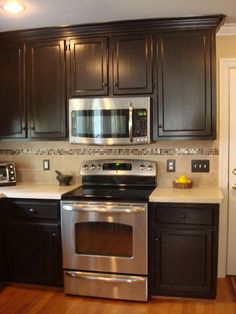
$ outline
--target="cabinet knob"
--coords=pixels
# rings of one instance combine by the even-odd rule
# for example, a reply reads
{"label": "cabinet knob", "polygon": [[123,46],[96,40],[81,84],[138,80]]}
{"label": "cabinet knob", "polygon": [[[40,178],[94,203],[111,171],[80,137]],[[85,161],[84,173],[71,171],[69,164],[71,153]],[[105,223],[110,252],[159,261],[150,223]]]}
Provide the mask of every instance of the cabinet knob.
{"label": "cabinet knob", "polygon": [[161,130],[162,126],[163,125],[158,125],[158,129],[159,127]]}
{"label": "cabinet knob", "polygon": [[159,242],[159,238],[155,238],[155,242]]}
{"label": "cabinet knob", "polygon": [[52,233],[52,237],[56,237],[56,233]]}
{"label": "cabinet knob", "polygon": [[233,184],[232,185],[232,189],[236,190],[236,183],[235,183]]}
{"label": "cabinet knob", "polygon": [[115,81],[113,85],[115,86],[113,87],[115,87],[119,86],[118,85],[117,81],[116,83]]}
{"label": "cabinet knob", "polygon": [[185,214],[181,214],[181,218],[184,219],[186,218],[186,215]]}
{"label": "cabinet knob", "polygon": [[35,130],[35,127],[33,126],[30,127],[31,130]]}
{"label": "cabinet knob", "polygon": [[107,83],[105,82],[103,82],[102,85],[103,88],[107,87]]}
{"label": "cabinet knob", "polygon": [[34,208],[30,208],[29,211],[31,213],[36,213],[36,210]]}
{"label": "cabinet knob", "polygon": [[232,171],[233,174],[236,175],[236,170],[235,167]]}

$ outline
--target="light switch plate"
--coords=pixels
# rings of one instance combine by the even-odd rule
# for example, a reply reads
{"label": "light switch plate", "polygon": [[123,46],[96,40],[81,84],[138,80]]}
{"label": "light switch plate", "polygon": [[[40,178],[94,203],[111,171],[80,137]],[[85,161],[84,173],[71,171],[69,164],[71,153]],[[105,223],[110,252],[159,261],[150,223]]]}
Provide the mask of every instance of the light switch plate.
{"label": "light switch plate", "polygon": [[191,166],[192,172],[209,172],[209,160],[192,160],[191,162]]}
{"label": "light switch plate", "polygon": [[43,160],[43,170],[50,170],[50,161],[48,160]]}
{"label": "light switch plate", "polygon": [[167,172],[175,172],[175,159],[168,159],[167,162]]}

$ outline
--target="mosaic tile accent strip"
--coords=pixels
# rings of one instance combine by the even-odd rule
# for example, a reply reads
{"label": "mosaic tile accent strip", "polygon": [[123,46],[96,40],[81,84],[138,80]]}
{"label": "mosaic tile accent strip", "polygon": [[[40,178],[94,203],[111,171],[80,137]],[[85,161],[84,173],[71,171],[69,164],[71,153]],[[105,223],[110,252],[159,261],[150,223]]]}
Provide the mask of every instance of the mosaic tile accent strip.
{"label": "mosaic tile accent strip", "polygon": [[219,148],[160,148],[99,148],[84,147],[86,148],[70,149],[37,149],[33,148],[21,149],[5,149],[0,150],[0,155],[18,155],[27,156],[32,155],[37,156],[41,156],[74,155],[78,155],[109,156],[115,155],[126,156],[160,156],[170,156],[179,155],[177,156],[186,155],[219,155]]}

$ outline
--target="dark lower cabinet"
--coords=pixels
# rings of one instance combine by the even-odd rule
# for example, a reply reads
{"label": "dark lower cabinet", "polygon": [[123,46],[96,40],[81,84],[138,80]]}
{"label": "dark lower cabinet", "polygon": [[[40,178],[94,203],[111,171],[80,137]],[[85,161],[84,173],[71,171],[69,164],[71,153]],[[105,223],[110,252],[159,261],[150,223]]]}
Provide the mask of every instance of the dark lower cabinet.
{"label": "dark lower cabinet", "polygon": [[6,253],[7,265],[7,279],[10,281],[17,281],[29,283],[49,285],[62,285],[62,269],[61,242],[59,208],[59,201],[45,200],[8,200],[7,217],[6,240],[7,244]]}
{"label": "dark lower cabinet", "polygon": [[207,204],[173,204],[153,203],[150,207],[150,213],[149,228],[150,232],[149,243],[149,262],[150,260],[149,270],[150,294],[157,295],[183,297],[192,297],[215,298],[216,294],[217,264],[218,240],[218,205]]}
{"label": "dark lower cabinet", "polygon": [[1,199],[0,201],[0,284],[3,280],[4,278],[4,230],[3,232],[4,228],[3,211],[3,203]]}

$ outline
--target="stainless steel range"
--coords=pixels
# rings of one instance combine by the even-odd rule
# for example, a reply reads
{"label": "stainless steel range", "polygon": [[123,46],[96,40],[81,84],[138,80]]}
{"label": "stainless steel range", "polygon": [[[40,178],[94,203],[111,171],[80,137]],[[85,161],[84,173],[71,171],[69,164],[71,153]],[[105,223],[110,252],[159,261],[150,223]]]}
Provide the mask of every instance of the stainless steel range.
{"label": "stainless steel range", "polygon": [[64,281],[65,293],[70,294],[130,300],[146,301],[148,297],[148,270],[147,249],[148,235],[147,224],[148,198],[156,185],[156,166],[155,162],[139,160],[98,160],[85,162],[81,165],[81,172],[83,185],[79,188],[62,196],[61,207],[63,255]]}

